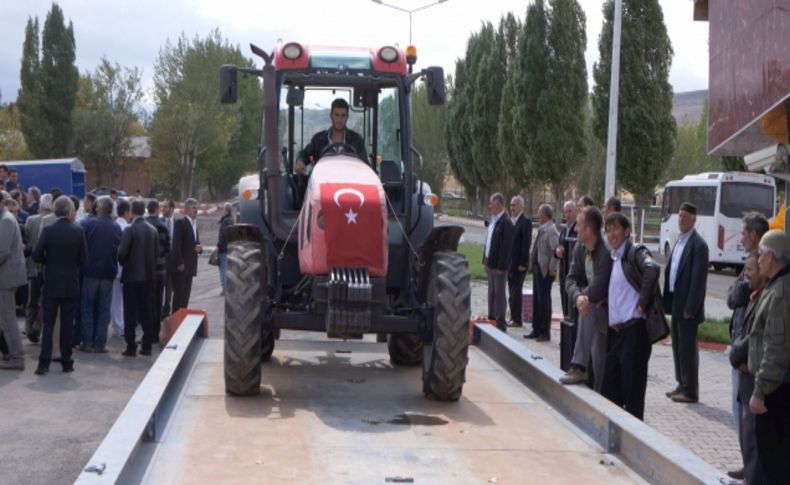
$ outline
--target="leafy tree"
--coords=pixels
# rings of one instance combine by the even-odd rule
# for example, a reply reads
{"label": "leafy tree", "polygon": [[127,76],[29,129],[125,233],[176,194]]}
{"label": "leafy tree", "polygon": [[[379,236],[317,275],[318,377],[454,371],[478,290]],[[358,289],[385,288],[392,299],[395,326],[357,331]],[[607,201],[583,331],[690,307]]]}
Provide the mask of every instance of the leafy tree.
{"label": "leafy tree", "polygon": [[253,104],[257,118],[262,103],[259,82],[254,78],[239,77],[239,103],[229,106],[220,105],[216,96],[218,89],[218,67],[223,64],[249,65],[253,62],[243,57],[237,47],[231,46],[216,29],[205,38],[187,39],[184,34],[174,43],[168,41],[160,51],[155,65],[154,90],[157,107],[151,122],[152,155],[155,159],[154,177],[156,182],[165,187],[179,187],[178,193],[182,199],[194,193],[196,182],[202,179],[215,193],[226,191],[246,169],[255,167],[255,158],[244,159],[254,152],[249,146],[257,147],[258,137],[245,138],[253,132],[249,125],[241,120],[245,114],[253,113],[253,108],[241,108],[246,104]]}
{"label": "leafy tree", "polygon": [[118,64],[113,64],[103,57],[99,66],[94,73],[85,75],[81,79],[77,106],[74,117],[74,148],[82,160],[90,164],[95,177],[95,184],[100,184],[104,173],[117,174],[119,160],[128,152],[133,124],[137,122],[140,113],[139,104],[142,98],[141,79],[141,71],[137,68],[123,68]]}
{"label": "leafy tree", "polygon": [[23,135],[21,131],[18,107],[12,103],[5,105],[0,105],[0,160],[23,160],[31,158]]}
{"label": "leafy tree", "polygon": [[537,182],[533,176],[532,168],[547,163],[536,144],[537,132],[543,123],[545,114],[537,107],[541,94],[548,88],[547,77],[549,50],[547,39],[548,31],[548,21],[543,0],[536,0],[528,8],[524,27],[520,41],[516,70],[517,74],[515,103],[512,113],[516,146],[520,147],[522,164],[514,166],[511,172],[516,180],[524,185],[533,185]]}
{"label": "leafy tree", "polygon": [[507,51],[506,80],[503,89],[497,131],[497,147],[503,164],[511,178],[516,185],[525,185],[523,151],[519,145],[516,135],[515,119],[518,95],[518,88],[521,72],[518,68],[519,53],[523,27],[520,21],[511,12],[500,21],[499,34],[504,40]]}
{"label": "leafy tree", "polygon": [[552,186],[557,203],[562,202],[562,194],[569,177],[581,164],[586,154],[584,135],[584,121],[586,114],[587,86],[587,74],[584,54],[586,47],[585,15],[576,0],[550,0],[551,7],[547,40],[549,52],[546,74],[548,86],[538,97],[537,109],[543,114],[543,121],[536,131],[534,146],[542,155],[542,163],[530,164],[530,170],[538,180]]}
{"label": "leafy tree", "polygon": [[71,21],[66,27],[63,12],[57,4],[53,3],[44,23],[39,59],[38,28],[38,20],[28,20],[23,48],[22,64],[20,73],[21,85],[19,96],[20,110],[22,117],[22,129],[31,152],[37,157],[42,158],[60,157],[68,154],[72,136],[72,115],[77,95],[79,74],[75,65],[75,45],[73,27]]}
{"label": "leafy tree", "polygon": [[456,61],[455,77],[449,91],[449,101],[447,109],[448,117],[446,128],[446,140],[450,166],[456,179],[462,184],[469,199],[473,198],[476,193],[477,184],[473,172],[467,168],[473,166],[474,162],[471,151],[470,140],[468,136],[468,124],[467,113],[470,107],[465,98],[470,83],[466,65],[469,54],[469,47],[473,41],[474,36],[468,42],[466,59]]}
{"label": "leafy tree", "polygon": [[[668,81],[673,50],[665,27],[662,10],[657,0],[623,0],[619,104],[616,174],[620,185],[634,194],[638,203],[643,204],[649,202],[655,188],[662,178],[671,159],[676,140],[676,125],[671,113],[672,105],[672,88]],[[593,93],[594,129],[597,137],[605,144],[607,137],[614,5],[611,0],[607,0],[603,6],[604,22],[599,39],[599,61],[595,64],[593,75],[595,82]]]}

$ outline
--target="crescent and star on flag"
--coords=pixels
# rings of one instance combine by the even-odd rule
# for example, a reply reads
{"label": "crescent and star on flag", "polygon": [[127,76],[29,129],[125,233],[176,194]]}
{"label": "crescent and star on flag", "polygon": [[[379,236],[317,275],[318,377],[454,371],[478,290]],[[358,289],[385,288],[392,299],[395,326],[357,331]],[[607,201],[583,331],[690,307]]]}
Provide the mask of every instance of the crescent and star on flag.
{"label": "crescent and star on flag", "polygon": [[[361,208],[364,203],[365,199],[364,194],[360,191],[355,189],[349,188],[344,188],[336,191],[333,197],[334,201],[337,206],[342,208],[339,199],[341,196],[346,194],[353,195],[359,198],[359,208]],[[357,224],[356,219],[359,213],[355,212],[350,207],[348,212],[343,215],[347,218],[347,224]]]}

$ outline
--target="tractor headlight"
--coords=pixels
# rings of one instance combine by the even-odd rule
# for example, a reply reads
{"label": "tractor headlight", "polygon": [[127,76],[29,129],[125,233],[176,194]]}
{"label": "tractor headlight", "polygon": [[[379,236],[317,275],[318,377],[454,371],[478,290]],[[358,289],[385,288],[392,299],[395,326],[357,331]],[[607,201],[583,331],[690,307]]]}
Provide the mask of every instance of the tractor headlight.
{"label": "tractor headlight", "polygon": [[391,63],[395,62],[398,58],[398,51],[394,47],[388,46],[380,49],[379,53],[379,57],[382,61],[387,63]]}
{"label": "tractor headlight", "polygon": [[296,43],[289,43],[284,46],[283,51],[283,55],[286,59],[291,60],[296,60],[302,56],[303,50],[300,44]]}

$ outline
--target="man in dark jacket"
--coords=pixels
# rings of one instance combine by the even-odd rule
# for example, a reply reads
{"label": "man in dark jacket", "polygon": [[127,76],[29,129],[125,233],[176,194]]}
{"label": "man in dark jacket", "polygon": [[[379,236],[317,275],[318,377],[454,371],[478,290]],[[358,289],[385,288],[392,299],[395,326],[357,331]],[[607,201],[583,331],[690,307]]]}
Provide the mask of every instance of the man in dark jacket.
{"label": "man in dark jacket", "polygon": [[601,237],[601,229],[603,224],[601,212],[596,207],[587,207],[577,217],[576,227],[578,242],[574,248],[571,260],[571,268],[567,276],[565,290],[568,294],[569,304],[574,304],[578,311],[577,334],[570,370],[559,380],[564,384],[577,384],[588,381],[587,369],[591,362],[594,378],[593,388],[600,393],[603,384],[607,341],[607,313],[606,304],[608,287],[612,264],[611,258]]}
{"label": "man in dark jacket", "polygon": [[174,313],[181,308],[188,307],[191,290],[192,280],[197,273],[198,255],[202,252],[196,218],[198,213],[197,200],[189,198],[185,202],[185,217],[175,220],[170,257],[168,261],[168,268],[173,288],[172,311]]}
{"label": "man in dark jacket", "polygon": [[153,309],[150,305],[153,301],[152,293],[156,278],[156,261],[159,249],[156,229],[144,220],[145,204],[142,200],[134,200],[131,205],[133,221],[123,232],[118,252],[118,260],[124,269],[122,274],[124,319],[124,335],[127,349],[122,354],[133,358],[136,354],[135,328],[138,322],[142,325],[143,334],[140,355],[150,355],[153,338]]}
{"label": "man in dark jacket", "polygon": [[144,219],[156,229],[158,237],[158,251],[156,261],[156,279],[153,290],[153,327],[152,331],[154,344],[159,342],[160,327],[161,323],[165,285],[165,281],[167,276],[167,260],[170,250],[170,239],[168,228],[159,216],[159,204],[157,200],[153,199],[148,202],[147,206],[148,216]]}
{"label": "man in dark jacket", "polygon": [[[742,333],[747,309],[752,291],[750,282],[743,270],[729,288],[727,302],[728,306],[733,312],[730,322],[729,331],[732,345]],[[760,238],[768,231],[769,225],[768,221],[762,214],[755,212],[750,212],[743,217],[741,223],[741,244],[746,254],[757,251]],[[732,410],[739,442],[743,442],[741,430],[741,419],[739,418],[741,405],[739,401],[740,375],[736,365],[731,371],[732,391]],[[740,469],[728,471],[729,477],[741,480],[745,478],[745,463]],[[749,483],[760,483],[750,480]],[[746,456],[742,448],[742,455]],[[749,404],[747,399],[745,404]]]}
{"label": "man in dark jacket", "polygon": [[510,267],[514,228],[504,209],[504,198],[501,193],[496,193],[491,196],[489,206],[492,215],[488,222],[486,244],[484,250],[483,262],[488,275],[488,318],[496,321],[496,326],[503,331],[507,330],[506,313],[507,299],[505,286],[507,272]]}
{"label": "man in dark jacket", "polygon": [[704,304],[708,273],[709,251],[707,244],[694,229],[697,211],[696,205],[685,202],[680,207],[678,215],[679,235],[666,266],[665,271],[663,299],[665,311],[672,316],[671,335],[676,380],[678,384],[675,389],[665,394],[675,402],[686,403],[694,403],[698,401],[698,368],[699,360],[697,339],[698,325],[705,319]]}
{"label": "man in dark jacket", "polygon": [[219,275],[223,296],[226,288],[226,281],[227,259],[228,247],[226,234],[226,230],[230,227],[234,225],[233,209],[231,203],[225,203],[223,209],[223,215],[219,222],[218,240],[217,244],[218,264]]}
{"label": "man in dark jacket", "polygon": [[[606,219],[606,235],[611,251],[612,267],[608,290],[609,315],[608,348],[602,394],[610,400],[642,421],[644,414],[648,364],[652,349],[647,330],[647,318],[650,310],[660,297],[657,286],[661,270],[645,246],[634,246],[631,241],[630,220],[620,212],[612,212]],[[659,308],[658,317],[664,320]]]}
{"label": "man in dark jacket", "polygon": [[82,228],[71,221],[75,214],[74,205],[68,196],[59,196],[54,203],[54,214],[58,221],[42,230],[33,254],[33,260],[45,266],[42,290],[43,298],[43,328],[42,345],[36,375],[43,375],[47,373],[51,362],[53,342],[53,333],[56,317],[60,311],[60,335],[59,340],[62,366],[63,372],[71,372],[75,369],[72,357],[73,324],[80,296],[79,271],[85,260],[87,252]]}
{"label": "man in dark jacket", "polygon": [[563,215],[566,222],[559,235],[559,245],[555,250],[554,257],[560,260],[559,268],[560,292],[563,314],[567,318],[571,317],[572,309],[576,308],[573,302],[569,300],[565,291],[567,274],[570,270],[572,253],[576,243],[577,237],[577,209],[576,204],[572,201],[566,201],[563,206]]}
{"label": "man in dark jacket", "polygon": [[511,315],[511,322],[508,326],[517,327],[522,327],[522,295],[523,285],[528,268],[532,237],[532,220],[523,213],[524,205],[524,198],[518,195],[511,199],[510,206],[511,220],[515,226],[511,260],[508,276],[509,303]]}
{"label": "man in dark jacket", "polygon": [[758,254],[755,246],[748,255],[744,263],[744,268],[738,280],[743,276],[748,285],[747,305],[733,326],[734,332],[729,357],[733,369],[738,373],[736,401],[738,407],[736,419],[743,466],[741,470],[728,472],[729,477],[745,479],[747,484],[760,484],[764,483],[762,472],[759,462],[756,440],[756,423],[755,416],[749,408],[749,401],[754,391],[754,375],[749,370],[748,366],[749,336],[754,322],[756,306],[765,284],[765,279],[759,272],[757,262]]}
{"label": "man in dark jacket", "polygon": [[337,98],[331,103],[330,118],[332,126],[328,130],[318,132],[312,137],[311,141],[298,155],[293,171],[298,174],[304,174],[307,164],[316,164],[330,145],[350,152],[349,147],[355,152],[348,154],[359,158],[364,161],[368,160],[363,137],[346,126],[349,114],[349,105],[343,98]]}
{"label": "man in dark jacket", "polygon": [[81,324],[82,342],[80,350],[86,352],[105,353],[110,315],[113,282],[117,272],[117,254],[122,232],[111,216],[113,204],[109,197],[101,197],[97,202],[97,216],[85,220],[84,228],[88,257],[83,269],[82,310],[82,320]]}

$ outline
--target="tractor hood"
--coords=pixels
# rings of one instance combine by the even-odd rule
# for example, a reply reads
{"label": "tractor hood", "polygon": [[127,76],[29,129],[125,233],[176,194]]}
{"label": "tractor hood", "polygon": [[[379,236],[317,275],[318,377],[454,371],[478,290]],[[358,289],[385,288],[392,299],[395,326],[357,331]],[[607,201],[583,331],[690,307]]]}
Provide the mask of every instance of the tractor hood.
{"label": "tractor hood", "polygon": [[326,276],[331,268],[366,268],[372,277],[386,277],[388,229],[385,193],[379,178],[368,165],[356,158],[343,155],[324,157],[312,171],[298,222],[299,258],[301,273]]}

